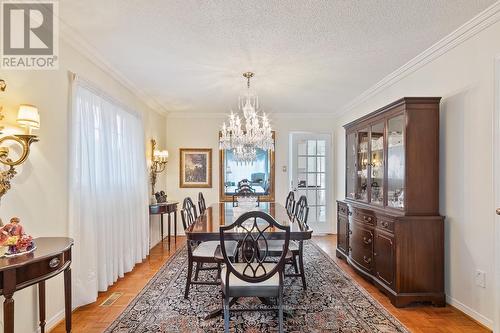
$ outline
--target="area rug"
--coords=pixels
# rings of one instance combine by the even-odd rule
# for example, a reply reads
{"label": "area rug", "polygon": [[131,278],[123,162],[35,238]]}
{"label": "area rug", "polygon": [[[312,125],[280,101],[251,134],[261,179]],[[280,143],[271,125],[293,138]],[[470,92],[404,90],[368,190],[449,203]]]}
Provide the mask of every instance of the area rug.
{"label": "area rug", "polygon": [[[349,276],[324,252],[312,240],[305,244],[304,260],[308,289],[304,292],[299,278],[286,278],[284,292],[285,315],[284,328],[285,332],[409,332],[399,321],[390,314],[372,297]],[[106,333],[131,332],[137,333],[170,332],[223,332],[223,317],[207,320],[203,319],[209,312],[221,306],[221,295],[219,286],[192,286],[187,301],[183,296],[187,272],[187,251],[185,245],[172,256],[119,317],[107,328]],[[231,332],[277,332],[277,311],[252,311],[250,312],[231,312]],[[237,307],[265,307],[259,299],[241,299]]]}

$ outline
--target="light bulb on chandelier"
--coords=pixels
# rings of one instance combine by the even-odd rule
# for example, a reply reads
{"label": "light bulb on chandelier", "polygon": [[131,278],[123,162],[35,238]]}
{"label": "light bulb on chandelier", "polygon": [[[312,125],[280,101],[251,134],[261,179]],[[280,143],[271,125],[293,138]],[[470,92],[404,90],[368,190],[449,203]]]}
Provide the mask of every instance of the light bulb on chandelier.
{"label": "light bulb on chandelier", "polygon": [[250,80],[255,74],[251,72],[242,73],[247,80],[247,91],[245,95],[239,98],[238,109],[243,115],[243,119],[231,112],[229,116],[229,124],[223,123],[219,143],[219,148],[232,150],[235,161],[247,163],[255,161],[257,157],[257,149],[274,151],[274,142],[272,134],[272,129],[268,118],[266,114],[259,115],[259,105],[258,96],[251,94],[250,89]]}

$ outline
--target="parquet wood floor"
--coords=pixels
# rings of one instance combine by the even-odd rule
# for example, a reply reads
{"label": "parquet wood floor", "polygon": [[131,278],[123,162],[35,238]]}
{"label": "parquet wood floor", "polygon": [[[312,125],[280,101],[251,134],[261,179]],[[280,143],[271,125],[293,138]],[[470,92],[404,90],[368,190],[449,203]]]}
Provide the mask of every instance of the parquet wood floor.
{"label": "parquet wood floor", "polygon": [[[186,238],[178,237],[176,246],[172,246],[170,251],[167,250],[167,243],[159,244],[152,249],[149,257],[142,263],[137,265],[132,272],[126,274],[124,278],[118,280],[108,291],[99,293],[97,302],[80,308],[73,312],[73,333],[96,333],[104,331],[108,326],[125,308],[132,299],[136,296],[176,249],[184,244]],[[351,276],[391,313],[413,332],[418,333],[446,333],[469,332],[491,332],[455,308],[450,306],[439,308],[428,306],[416,306],[399,309],[394,307],[387,298],[375,287],[356,274],[346,263],[335,256],[336,242],[336,235],[314,236],[313,240],[337,262],[339,266]],[[114,292],[124,293],[114,304],[108,307],[98,306]],[[60,322],[51,332],[56,333],[65,333],[64,322]]]}

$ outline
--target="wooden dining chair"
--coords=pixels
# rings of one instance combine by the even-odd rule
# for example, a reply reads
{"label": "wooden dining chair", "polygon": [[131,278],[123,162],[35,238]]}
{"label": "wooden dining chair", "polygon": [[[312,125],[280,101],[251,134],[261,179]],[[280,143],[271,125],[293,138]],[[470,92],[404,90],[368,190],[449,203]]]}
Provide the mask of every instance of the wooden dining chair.
{"label": "wooden dining chair", "polygon": [[[284,250],[288,248],[290,237],[290,227],[281,225],[268,214],[261,211],[251,211],[242,214],[235,222],[230,225],[220,227],[221,250],[224,262],[221,272],[221,289],[223,298],[224,320],[225,332],[229,332],[230,314],[230,298],[250,297],[277,298],[279,325],[279,332],[283,332],[283,285],[285,260],[289,255],[288,251],[283,251],[277,262],[267,262],[268,253],[266,245],[272,229],[279,229],[284,236],[283,245]],[[229,254],[231,249],[226,247],[227,241],[241,239],[241,261],[237,263],[232,262]],[[255,309],[238,309],[232,311],[254,311]],[[277,310],[266,308],[257,311]]]}
{"label": "wooden dining chair", "polygon": [[238,206],[238,199],[241,198],[256,198],[256,202],[257,206],[260,206],[260,195],[256,194],[254,190],[250,188],[243,187],[242,189],[238,191],[232,196],[232,200],[233,206],[234,207]]}
{"label": "wooden dining chair", "polygon": [[[294,269],[294,273],[286,273],[284,277],[300,277],[301,279],[303,290],[307,289],[304,266],[303,255],[303,247],[304,245],[303,241],[290,241],[288,248],[292,255],[286,263],[292,265]],[[289,216],[295,221],[292,223],[301,223],[300,229],[308,229],[307,221],[309,209],[306,196],[301,196],[294,209],[295,215]],[[274,257],[282,255],[283,244],[283,240],[270,240],[268,243],[269,256]]]}
{"label": "wooden dining chair", "polygon": [[295,196],[294,191],[290,191],[286,199],[286,202],[285,207],[289,216],[292,217],[294,212],[295,204]]}
{"label": "wooden dining chair", "polygon": [[202,192],[199,192],[198,197],[198,204],[200,216],[206,209],[206,203]]}
{"label": "wooden dining chair", "polygon": [[[219,281],[221,265],[221,254],[219,241],[214,241],[198,242],[187,239],[188,261],[188,271],[184,296],[187,300],[191,284],[192,285],[218,285]],[[189,197],[184,200],[183,208],[185,206],[181,211],[181,217],[184,229],[187,229],[196,222],[196,208]],[[217,279],[210,281],[203,281],[199,280],[199,271],[209,271],[211,270],[217,270]],[[228,253],[230,257],[235,258],[237,251],[238,242],[229,242],[227,245]],[[194,280],[193,277],[193,264],[196,264],[194,275]],[[217,264],[206,267],[203,267],[204,264]]]}

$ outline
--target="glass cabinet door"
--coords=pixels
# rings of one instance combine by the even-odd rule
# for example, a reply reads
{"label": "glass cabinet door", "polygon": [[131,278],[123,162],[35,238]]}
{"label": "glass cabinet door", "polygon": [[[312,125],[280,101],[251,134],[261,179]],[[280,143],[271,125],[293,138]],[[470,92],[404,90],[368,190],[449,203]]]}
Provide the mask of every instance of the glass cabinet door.
{"label": "glass cabinet door", "polygon": [[405,118],[403,114],[389,119],[388,122],[388,144],[387,157],[388,171],[387,175],[388,179],[388,187],[387,191],[388,201],[387,206],[395,208],[404,208],[405,163],[404,131],[405,123]]}
{"label": "glass cabinet door", "polygon": [[369,152],[368,150],[369,136],[369,132],[368,128],[358,131],[358,140],[357,163],[357,170],[356,193],[356,199],[364,201],[368,201],[368,194],[367,190],[368,178]]}
{"label": "glass cabinet door", "polygon": [[356,146],[356,134],[357,133],[353,132],[347,135],[346,149],[346,197],[349,198],[356,199],[356,153],[357,155]]}
{"label": "glass cabinet door", "polygon": [[371,158],[370,162],[371,170],[370,174],[371,176],[370,188],[371,198],[371,203],[384,206],[384,135],[384,122],[382,122],[371,126]]}

